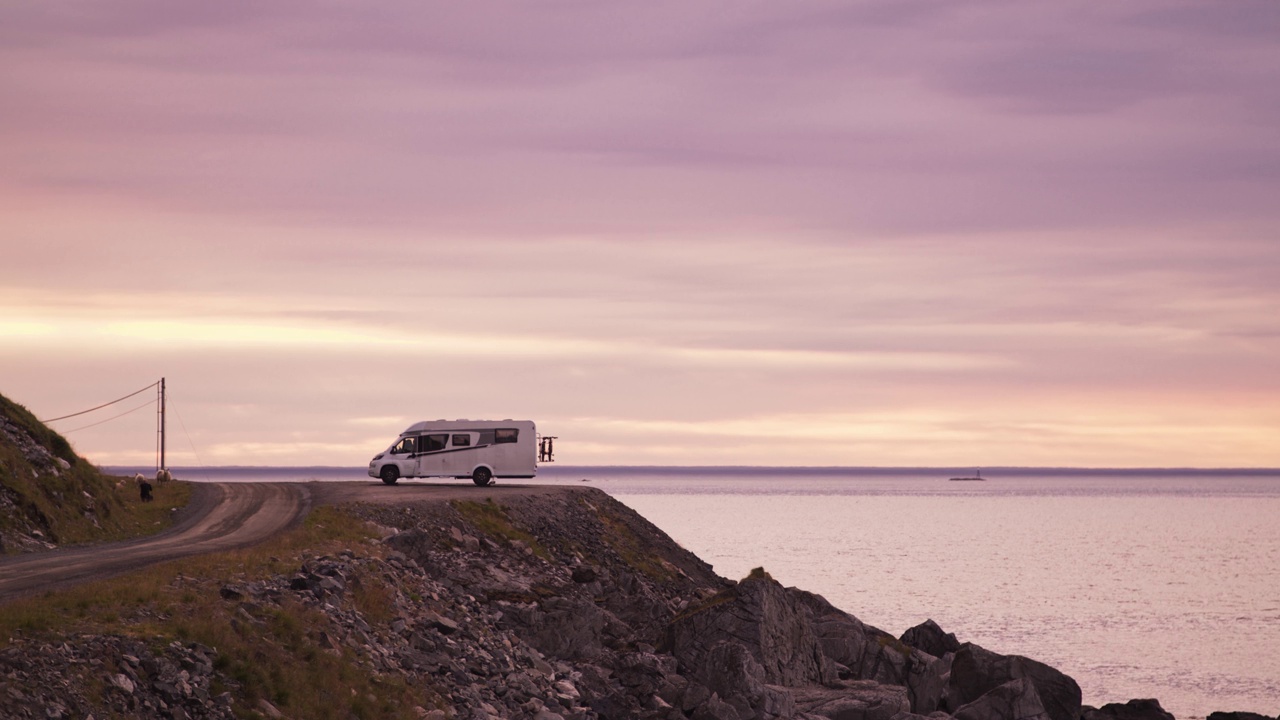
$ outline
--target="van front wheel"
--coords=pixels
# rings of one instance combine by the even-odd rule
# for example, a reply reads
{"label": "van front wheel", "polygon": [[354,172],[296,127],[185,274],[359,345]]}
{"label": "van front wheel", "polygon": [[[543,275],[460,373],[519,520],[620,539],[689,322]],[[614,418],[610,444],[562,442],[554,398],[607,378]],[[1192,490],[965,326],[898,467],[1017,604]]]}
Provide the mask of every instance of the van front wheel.
{"label": "van front wheel", "polygon": [[380,472],[380,476],[383,482],[388,485],[394,485],[399,478],[399,473],[398,468],[394,465],[388,465],[383,467]]}
{"label": "van front wheel", "polygon": [[472,478],[475,485],[483,487],[489,485],[492,480],[492,474],[490,470],[481,466],[473,471]]}

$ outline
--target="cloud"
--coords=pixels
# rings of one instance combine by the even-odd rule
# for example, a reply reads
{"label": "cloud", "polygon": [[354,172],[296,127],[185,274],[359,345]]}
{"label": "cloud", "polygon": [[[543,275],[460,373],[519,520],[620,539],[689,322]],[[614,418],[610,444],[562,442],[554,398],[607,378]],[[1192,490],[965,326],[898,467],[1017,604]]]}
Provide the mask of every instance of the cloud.
{"label": "cloud", "polygon": [[[888,429],[874,456],[911,464],[924,437],[939,436],[938,457],[976,443],[1047,459],[1084,427],[1035,423],[1024,402],[1050,418],[1081,402],[1096,405],[1098,428],[1148,441],[1095,441],[1114,457],[1159,464],[1160,442],[1181,450],[1179,431],[1142,433],[1123,408],[1227,404],[1221,427],[1276,428],[1254,405],[1276,399],[1278,175],[1280,104],[1271,2],[1212,6],[1147,1],[1132,3],[756,3],[684,2],[335,6],[301,2],[181,7],[158,3],[30,5],[0,10],[0,85],[8,102],[0,121],[0,389],[52,411],[166,374],[187,391],[200,442],[276,458],[290,444],[346,462],[383,423],[349,418],[523,416],[564,421],[587,457],[651,457],[626,445],[645,423],[673,423],[671,433],[651,440],[680,461],[732,459],[735,437],[682,445],[680,425],[900,412],[938,422],[836,424],[852,438]],[[828,438],[770,462],[851,461],[868,446]],[[80,436],[93,452],[116,453],[139,428]],[[608,433],[576,418],[608,418]],[[1247,463],[1274,457],[1253,447]]]}

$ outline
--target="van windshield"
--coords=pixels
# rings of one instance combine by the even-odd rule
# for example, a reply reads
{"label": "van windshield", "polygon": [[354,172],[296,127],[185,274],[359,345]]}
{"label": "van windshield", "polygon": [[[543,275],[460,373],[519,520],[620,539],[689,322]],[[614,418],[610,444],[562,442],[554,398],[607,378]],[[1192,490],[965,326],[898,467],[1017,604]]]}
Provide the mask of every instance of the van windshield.
{"label": "van windshield", "polygon": [[416,452],[416,437],[404,437],[390,449],[392,454],[411,454]]}

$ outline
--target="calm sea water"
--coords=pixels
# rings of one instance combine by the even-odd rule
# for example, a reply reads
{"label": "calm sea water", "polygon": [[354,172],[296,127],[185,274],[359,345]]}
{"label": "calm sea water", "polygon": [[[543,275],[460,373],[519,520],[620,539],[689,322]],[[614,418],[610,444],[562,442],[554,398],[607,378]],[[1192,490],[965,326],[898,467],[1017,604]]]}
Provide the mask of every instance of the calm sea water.
{"label": "calm sea water", "polygon": [[[946,470],[575,468],[546,466],[533,483],[585,483],[603,489],[641,513],[728,578],[741,577],[761,565],[782,583],[816,592],[866,622],[896,635],[929,617],[960,638],[999,652],[1024,655],[1046,662],[1078,680],[1088,705],[1155,696],[1177,718],[1202,718],[1214,710],[1241,710],[1280,715],[1280,472],[1228,473],[988,470],[985,482],[949,482]],[[211,468],[178,473],[179,477],[208,480],[370,480],[361,469],[309,468]]]}

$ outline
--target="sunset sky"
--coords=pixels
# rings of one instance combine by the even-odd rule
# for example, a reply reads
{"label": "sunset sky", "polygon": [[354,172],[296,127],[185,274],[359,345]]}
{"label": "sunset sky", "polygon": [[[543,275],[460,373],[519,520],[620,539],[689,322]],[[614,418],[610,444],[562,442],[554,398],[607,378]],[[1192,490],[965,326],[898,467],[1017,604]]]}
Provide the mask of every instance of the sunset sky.
{"label": "sunset sky", "polygon": [[[413,421],[438,418],[530,418],[559,439],[557,460],[565,464],[1194,467],[1280,467],[1280,2],[1226,2],[611,2],[8,2],[0,11],[0,392],[46,419],[85,409],[166,378],[171,394],[170,465],[362,465]],[[97,464],[153,463],[155,418],[146,393],[103,412],[54,424]],[[134,408],[137,412],[93,428],[78,428]]]}

